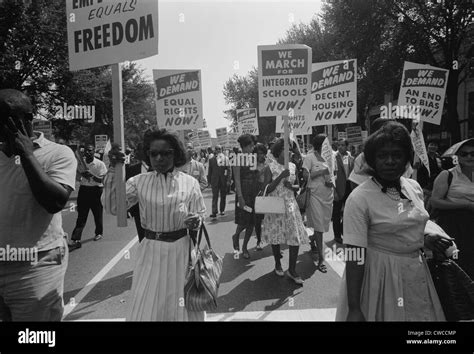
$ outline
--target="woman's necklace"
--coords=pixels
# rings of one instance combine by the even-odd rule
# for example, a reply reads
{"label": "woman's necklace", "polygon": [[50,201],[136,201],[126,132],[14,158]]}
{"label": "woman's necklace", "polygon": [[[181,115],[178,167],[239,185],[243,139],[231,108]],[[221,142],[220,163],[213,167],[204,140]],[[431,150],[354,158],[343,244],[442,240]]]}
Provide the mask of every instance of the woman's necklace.
{"label": "woman's necklace", "polygon": [[[391,199],[398,202],[402,199],[401,198],[399,191],[394,187],[387,187],[386,186],[384,195],[385,194]],[[379,186],[383,188],[383,187],[379,181],[375,178],[372,178],[375,183]]]}

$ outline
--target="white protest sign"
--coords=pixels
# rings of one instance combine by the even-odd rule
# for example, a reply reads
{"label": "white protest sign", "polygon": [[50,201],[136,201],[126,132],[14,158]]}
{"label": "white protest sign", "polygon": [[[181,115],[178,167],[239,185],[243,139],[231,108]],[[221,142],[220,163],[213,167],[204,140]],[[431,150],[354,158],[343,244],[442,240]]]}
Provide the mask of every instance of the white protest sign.
{"label": "white protest sign", "polygon": [[257,110],[254,108],[249,108],[247,109],[239,109],[236,111],[237,115],[237,118],[239,134],[247,134],[258,135],[259,133],[258,123],[257,116]]}
{"label": "white protest sign", "polygon": [[[305,135],[312,134],[312,129],[311,125],[307,124],[307,122],[304,115],[294,115],[289,117],[289,126],[292,133],[296,135]],[[276,133],[284,133],[284,121],[283,116],[276,116]]]}
{"label": "white protest sign", "polygon": [[350,60],[345,60],[312,64],[312,85],[311,92],[312,114],[311,125],[315,126],[354,123],[357,121],[357,62],[355,58]]}
{"label": "white protest sign", "polygon": [[66,0],[67,29],[68,37],[69,62],[70,70],[78,70],[145,58],[158,54],[158,1],[101,0],[97,1],[89,0]]}
{"label": "white protest sign", "polygon": [[311,112],[311,63],[312,59],[311,48],[304,45],[295,44],[285,45],[258,46],[258,81],[259,103],[259,116],[263,117],[267,116],[290,115],[290,111],[295,115],[309,115]]}
{"label": "white protest sign", "polygon": [[440,125],[443,109],[448,78],[449,70],[421,64],[409,62],[405,62],[398,101],[398,112],[401,117],[416,119],[418,118],[425,122]]}
{"label": "white protest sign", "polygon": [[228,136],[228,146],[233,147],[240,147],[240,146],[237,140],[239,138],[240,134],[236,132],[229,132],[227,136]]}
{"label": "white protest sign", "polygon": [[156,96],[157,123],[160,128],[165,128],[169,130],[178,130],[199,129],[203,127],[202,99],[201,80],[201,70],[153,70],[154,84]]}
{"label": "white protest sign", "polygon": [[346,127],[346,139],[348,143],[353,145],[358,144],[362,144],[363,140],[362,135],[362,131],[360,126],[354,126],[350,127]]}
{"label": "white protest sign", "polygon": [[321,155],[325,160],[328,166],[329,172],[330,173],[329,177],[333,184],[335,181],[334,171],[335,165],[335,160],[331,144],[328,138],[326,138],[323,143],[321,149]]}
{"label": "white protest sign", "polygon": [[345,139],[347,139],[347,133],[345,132],[338,132],[338,140]]}
{"label": "white protest sign", "polygon": [[95,135],[95,151],[97,152],[102,149],[106,150],[105,149],[106,145],[107,145],[108,137],[107,135]]}
{"label": "white protest sign", "polygon": [[34,120],[33,123],[33,130],[43,133],[45,138],[48,139],[52,139],[53,132],[52,127],[52,122],[49,120]]}
{"label": "white protest sign", "polygon": [[200,147],[202,148],[206,148],[212,146],[211,137],[209,131],[205,130],[199,130],[197,135]]}
{"label": "white protest sign", "polygon": [[227,136],[227,128],[223,127],[225,128],[217,128],[216,130],[217,144],[222,146],[227,144],[228,137]]}
{"label": "white protest sign", "polygon": [[425,144],[421,126],[419,122],[413,121],[413,128],[410,135],[411,135],[412,144],[416,154],[427,169],[430,176],[429,160]]}

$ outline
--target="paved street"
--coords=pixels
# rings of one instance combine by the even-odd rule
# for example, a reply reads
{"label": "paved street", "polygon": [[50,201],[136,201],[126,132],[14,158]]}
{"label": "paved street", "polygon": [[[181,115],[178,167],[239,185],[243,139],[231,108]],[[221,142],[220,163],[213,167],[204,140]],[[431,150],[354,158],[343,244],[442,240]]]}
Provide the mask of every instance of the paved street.
{"label": "paved street", "polygon": [[[217,312],[207,314],[207,321],[265,320],[276,321],[333,321],[337,304],[338,291],[344,266],[341,261],[328,261],[328,272],[324,274],[316,270],[315,260],[309,251],[309,245],[301,246],[297,269],[305,282],[303,287],[298,286],[285,277],[281,278],[273,273],[274,263],[270,246],[266,245],[262,251],[255,250],[256,238],[252,237],[249,246],[251,260],[233,258],[231,236],[235,230],[234,217],[234,193],[228,197],[228,205],[226,215],[214,221],[206,220],[213,248],[224,260]],[[97,242],[92,241],[95,229],[91,213],[83,234],[83,248],[71,252],[65,283],[66,321],[100,320],[123,321],[125,317],[131,289],[133,267],[138,240],[133,220],[129,219],[127,228],[117,228],[115,216],[104,215],[104,238]],[[68,209],[63,212],[64,230],[71,234],[75,224],[77,213]],[[204,196],[209,215],[211,200],[211,191],[206,189]],[[287,269],[288,259],[288,248],[284,247],[283,269]],[[324,236],[327,245],[332,246],[332,231]]]}

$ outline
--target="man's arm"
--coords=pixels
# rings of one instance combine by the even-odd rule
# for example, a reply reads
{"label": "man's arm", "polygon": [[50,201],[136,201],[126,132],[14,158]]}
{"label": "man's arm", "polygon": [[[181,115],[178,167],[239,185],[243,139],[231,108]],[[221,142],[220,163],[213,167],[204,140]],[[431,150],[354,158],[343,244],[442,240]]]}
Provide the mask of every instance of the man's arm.
{"label": "man's arm", "polygon": [[20,156],[21,156],[21,162],[34,197],[41,206],[49,213],[54,214],[62,210],[66,204],[72,191],[71,187],[57,182],[49,176],[42,168],[33,153],[31,152]]}

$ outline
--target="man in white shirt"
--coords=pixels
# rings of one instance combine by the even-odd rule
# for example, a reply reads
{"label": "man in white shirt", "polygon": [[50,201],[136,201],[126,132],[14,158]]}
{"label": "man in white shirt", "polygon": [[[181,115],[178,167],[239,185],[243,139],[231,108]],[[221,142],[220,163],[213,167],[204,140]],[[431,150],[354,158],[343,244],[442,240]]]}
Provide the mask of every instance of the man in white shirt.
{"label": "man in white shirt", "polygon": [[0,321],[61,321],[64,307],[63,300],[64,280],[68,259],[68,252],[63,230],[61,212],[75,187],[75,177],[77,162],[71,149],[64,145],[60,145],[46,139],[43,133],[32,131],[32,106],[29,98],[17,90],[6,89],[0,91],[0,141],[4,142],[0,151]]}
{"label": "man in white shirt", "polygon": [[206,176],[204,165],[200,162],[193,159],[193,156],[195,153],[192,145],[188,143],[187,147],[186,156],[187,160],[186,164],[176,169],[187,174],[192,176],[198,180],[200,187],[201,191],[203,190],[208,186],[208,182]]}
{"label": "man in white shirt", "polygon": [[107,173],[107,169],[104,163],[98,159],[94,157],[94,146],[90,144],[86,146],[85,155],[85,162],[87,170],[81,173],[81,179],[77,202],[78,217],[71,238],[71,242],[69,245],[69,250],[73,250],[81,247],[81,241],[82,233],[87,221],[89,210],[93,213],[95,224],[95,234],[94,241],[98,241],[102,238],[103,230],[103,209],[101,201],[101,197],[103,188],[103,179]]}

